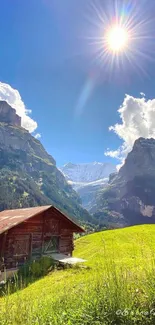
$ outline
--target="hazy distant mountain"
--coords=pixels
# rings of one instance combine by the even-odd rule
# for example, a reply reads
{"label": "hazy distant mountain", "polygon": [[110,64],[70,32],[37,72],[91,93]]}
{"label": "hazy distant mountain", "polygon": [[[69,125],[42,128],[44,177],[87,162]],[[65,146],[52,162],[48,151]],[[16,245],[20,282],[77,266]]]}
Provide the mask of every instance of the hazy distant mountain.
{"label": "hazy distant mountain", "polygon": [[99,191],[104,188],[107,184],[109,175],[110,174],[116,171],[116,166],[110,163],[91,162],[93,163],[89,163],[77,164],[69,163],[60,168],[64,175],[68,181],[78,193],[81,197],[83,206],[87,209],[90,210],[95,203],[96,201],[96,195],[97,197]]}

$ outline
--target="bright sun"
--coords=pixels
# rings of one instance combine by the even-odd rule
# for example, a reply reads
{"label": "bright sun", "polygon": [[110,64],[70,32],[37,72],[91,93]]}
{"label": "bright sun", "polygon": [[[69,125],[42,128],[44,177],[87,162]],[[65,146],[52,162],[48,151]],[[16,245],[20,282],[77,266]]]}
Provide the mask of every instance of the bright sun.
{"label": "bright sun", "polygon": [[117,26],[113,26],[107,31],[106,38],[106,42],[109,49],[115,52],[123,51],[125,48],[127,44],[128,40],[128,33],[126,29],[122,27],[120,27],[116,25]]}

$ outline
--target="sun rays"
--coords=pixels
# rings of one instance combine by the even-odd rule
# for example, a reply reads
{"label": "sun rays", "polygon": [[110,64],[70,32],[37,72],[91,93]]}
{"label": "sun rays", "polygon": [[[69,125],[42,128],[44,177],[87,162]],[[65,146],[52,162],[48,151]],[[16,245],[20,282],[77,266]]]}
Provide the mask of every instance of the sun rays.
{"label": "sun rays", "polygon": [[112,73],[114,66],[123,68],[126,62],[141,72],[147,74],[141,61],[148,60],[153,60],[152,44],[154,43],[154,32],[150,33],[151,19],[147,15],[145,11],[140,11],[138,5],[134,4],[130,5],[130,0],[128,3],[122,0],[123,1],[109,1],[107,7],[103,7],[100,2],[91,1],[89,14],[87,14],[87,18],[92,26],[90,29],[92,35],[87,37],[93,56],[93,60],[105,68],[107,72]]}

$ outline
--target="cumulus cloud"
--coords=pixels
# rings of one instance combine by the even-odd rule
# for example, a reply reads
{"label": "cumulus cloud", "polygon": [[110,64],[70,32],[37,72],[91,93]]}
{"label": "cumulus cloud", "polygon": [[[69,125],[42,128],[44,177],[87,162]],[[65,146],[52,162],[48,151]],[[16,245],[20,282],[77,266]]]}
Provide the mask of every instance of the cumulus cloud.
{"label": "cumulus cloud", "polygon": [[[109,127],[109,131],[114,131],[123,141],[122,145],[114,151],[108,149],[104,155],[119,159],[123,163],[126,156],[129,151],[131,151],[134,142],[138,137],[151,138],[149,137],[155,138],[155,99],[150,100],[146,100],[144,93],[142,98],[136,98],[132,96],[128,95],[125,96],[123,103],[118,110],[119,115],[121,119],[121,122]],[[142,92],[141,95],[142,97]]]}
{"label": "cumulus cloud", "polygon": [[35,135],[33,136],[37,139],[40,139],[41,138],[41,134],[39,133],[38,133]]}
{"label": "cumulus cloud", "polygon": [[33,132],[37,127],[37,122],[33,120],[30,116],[27,115],[31,113],[31,110],[28,110],[25,106],[24,102],[23,102],[18,90],[17,90],[13,88],[8,84],[0,82],[0,100],[4,100],[8,102],[8,104],[15,108],[16,112],[21,118],[21,120],[22,126],[30,132]]}

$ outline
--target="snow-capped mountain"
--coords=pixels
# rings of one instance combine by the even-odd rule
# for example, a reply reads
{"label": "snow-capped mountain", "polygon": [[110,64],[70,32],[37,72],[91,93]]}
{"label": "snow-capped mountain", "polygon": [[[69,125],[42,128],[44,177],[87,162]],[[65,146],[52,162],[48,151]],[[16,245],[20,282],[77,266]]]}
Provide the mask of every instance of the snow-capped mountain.
{"label": "snow-capped mountain", "polygon": [[98,192],[105,187],[108,181],[109,174],[116,172],[116,166],[110,163],[91,162],[93,163],[89,163],[77,164],[69,163],[60,168],[60,169],[66,178],[69,184],[71,184],[81,197],[83,206],[88,210],[90,210],[93,204],[94,206],[95,202],[95,199]]}
{"label": "snow-capped mountain", "polygon": [[75,182],[91,182],[99,180],[105,178],[109,177],[109,174],[115,172],[116,170],[116,166],[110,163],[106,163],[95,162],[91,163],[76,164],[70,163],[66,164],[61,168],[60,168],[64,175],[66,175],[69,180]]}

